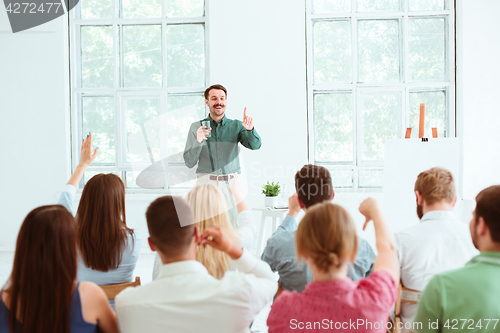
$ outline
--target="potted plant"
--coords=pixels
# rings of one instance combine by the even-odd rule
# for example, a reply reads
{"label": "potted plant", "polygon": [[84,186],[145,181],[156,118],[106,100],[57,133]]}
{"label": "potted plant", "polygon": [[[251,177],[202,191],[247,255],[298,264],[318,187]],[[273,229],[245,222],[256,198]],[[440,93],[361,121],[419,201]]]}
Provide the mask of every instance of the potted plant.
{"label": "potted plant", "polygon": [[278,181],[277,183],[267,181],[267,184],[262,185],[262,194],[265,194],[265,206],[268,207],[276,207],[277,203],[277,198],[281,191],[281,188]]}

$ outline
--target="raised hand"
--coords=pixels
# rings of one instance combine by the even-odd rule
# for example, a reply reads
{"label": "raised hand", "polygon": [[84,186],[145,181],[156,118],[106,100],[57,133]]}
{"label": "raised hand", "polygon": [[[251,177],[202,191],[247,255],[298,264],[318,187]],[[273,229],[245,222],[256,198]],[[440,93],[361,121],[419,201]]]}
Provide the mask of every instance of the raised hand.
{"label": "raised hand", "polygon": [[235,198],[236,202],[240,202],[237,200],[240,199],[240,201],[244,198],[243,189],[242,185],[239,183],[238,178],[238,172],[234,173],[234,177],[233,182],[230,188],[229,187],[229,191]]}
{"label": "raised hand", "polygon": [[93,154],[92,153],[92,135],[90,132],[88,136],[83,140],[81,148],[80,160],[79,165],[84,166],[82,167],[87,167],[96,159],[98,151],[97,147],[95,148]]}
{"label": "raised hand", "polygon": [[298,197],[297,193],[295,193],[291,196],[290,196],[288,200],[289,204],[289,210],[288,215],[290,215],[296,217],[299,213],[301,209],[298,199]]}
{"label": "raised hand", "polygon": [[249,131],[251,131],[253,128],[253,118],[246,115],[246,108],[245,106],[244,112],[243,119],[242,123],[243,127]]}
{"label": "raised hand", "polygon": [[205,247],[208,245],[216,249],[226,253],[233,259],[237,259],[242,255],[243,251],[241,248],[226,235],[222,227],[218,226],[214,226],[216,227],[207,228],[200,237],[199,245]]}
{"label": "raised hand", "polygon": [[72,185],[77,188],[80,181],[86,168],[96,159],[98,151],[97,146],[94,150],[94,152],[92,155],[92,134],[90,132],[82,142],[80,157],[79,163],[75,169],[67,184]]}
{"label": "raised hand", "polygon": [[376,200],[370,197],[366,199],[360,204],[360,205],[359,209],[360,213],[364,215],[366,219],[364,225],[363,224],[363,229],[364,231],[366,227],[370,221],[375,219],[380,216],[380,209],[378,204]]}
{"label": "raised hand", "polygon": [[197,131],[197,140],[200,144],[201,143],[205,140],[207,140],[207,135],[211,132],[211,128],[207,130],[206,127],[207,126],[200,126]]}

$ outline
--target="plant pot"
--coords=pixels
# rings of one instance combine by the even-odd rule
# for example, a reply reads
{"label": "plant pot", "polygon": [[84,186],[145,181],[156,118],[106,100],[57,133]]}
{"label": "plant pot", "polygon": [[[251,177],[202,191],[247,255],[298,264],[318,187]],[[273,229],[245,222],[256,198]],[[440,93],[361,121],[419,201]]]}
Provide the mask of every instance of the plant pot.
{"label": "plant pot", "polygon": [[265,196],[265,206],[268,207],[276,207],[277,205],[277,201],[278,197],[276,195],[275,197],[269,196]]}

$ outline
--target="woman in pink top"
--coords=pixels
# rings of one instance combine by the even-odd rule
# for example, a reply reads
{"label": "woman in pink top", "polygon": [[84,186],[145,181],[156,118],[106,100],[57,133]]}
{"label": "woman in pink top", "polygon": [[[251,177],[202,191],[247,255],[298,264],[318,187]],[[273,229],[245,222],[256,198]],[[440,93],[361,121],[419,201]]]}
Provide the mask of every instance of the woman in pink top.
{"label": "woman in pink top", "polygon": [[299,225],[296,234],[296,243],[297,257],[307,262],[313,274],[313,280],[302,293],[284,291],[273,303],[267,322],[270,333],[289,332],[321,332],[339,330],[346,332],[384,332],[392,325],[388,321],[389,313],[397,298],[397,281],[399,281],[399,265],[393,237],[386,224],[375,199],[369,198],[361,203],[359,210],[367,218],[363,230],[371,219],[374,222],[378,255],[374,264],[374,272],[369,277],[356,282],[347,277],[347,269],[348,261],[354,261],[357,249],[357,238],[355,225],[347,211],[340,206],[330,203],[321,203],[310,208]]}

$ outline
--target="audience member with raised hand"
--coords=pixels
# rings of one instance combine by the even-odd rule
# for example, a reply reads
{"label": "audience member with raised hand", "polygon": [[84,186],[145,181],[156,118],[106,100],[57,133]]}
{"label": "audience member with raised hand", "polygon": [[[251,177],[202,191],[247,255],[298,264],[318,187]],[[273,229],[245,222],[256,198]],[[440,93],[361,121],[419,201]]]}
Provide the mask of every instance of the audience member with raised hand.
{"label": "audience member with raised hand", "polygon": [[476,197],[476,207],[469,225],[470,232],[474,246],[479,250],[480,254],[472,258],[464,267],[434,275],[427,284],[419,300],[417,311],[410,329],[413,332],[500,332],[500,307],[498,303],[500,295],[500,185],[489,187],[481,191]]}
{"label": "audience member with raised hand", "polygon": [[[250,332],[249,327],[257,314],[272,298],[277,288],[274,275],[267,264],[257,259],[231,239],[226,233],[226,228],[220,226],[208,228],[200,235],[191,207],[185,200],[179,197],[165,196],[157,199],[147,208],[146,217],[150,236],[148,240],[152,250],[157,251],[163,263],[158,278],[149,284],[134,288],[127,288],[116,297],[116,306],[119,326],[121,333],[154,332],[181,332],[229,333]],[[221,279],[211,276],[205,267],[196,258],[197,250],[199,246],[220,251],[228,255],[238,271],[227,271]]]}
{"label": "audience member with raised hand", "polygon": [[267,322],[270,333],[283,332],[313,332],[339,330],[346,332],[386,332],[386,324],[391,308],[397,299],[398,291],[399,267],[393,238],[374,199],[368,198],[360,205],[360,211],[366,218],[366,224],[372,219],[374,224],[378,254],[374,264],[374,271],[369,277],[353,282],[347,275],[349,261],[353,261],[356,256],[357,242],[356,228],[348,212],[340,206],[327,202],[315,205],[308,210],[297,229],[296,238],[297,257],[307,262],[313,276],[313,281],[307,285],[303,293],[284,291],[273,303]]}
{"label": "audience member with raised hand", "polygon": [[20,229],[17,241],[12,273],[8,281],[0,293],[0,333],[31,332],[73,333],[118,332],[116,317],[108,303],[104,291],[92,282],[77,282],[77,255],[75,219],[63,206],[53,205],[39,207],[30,212],[25,219]]}
{"label": "audience member with raised hand", "polygon": [[[242,186],[238,179],[238,173],[235,173],[233,183],[229,189],[230,193],[233,195],[237,208],[238,215],[237,216],[237,227],[236,231],[238,235],[239,239],[239,245],[247,249],[247,250],[251,250],[254,245],[255,241],[257,237],[258,231],[257,225],[253,214],[250,210],[248,205],[245,200],[243,187]],[[221,192],[221,200],[223,198]]]}
{"label": "audience member with raised hand", "polygon": [[[297,216],[302,209],[306,211],[316,204],[326,201],[331,201],[334,197],[334,192],[330,172],[322,166],[310,165],[305,165],[295,174],[295,183],[296,193],[289,198],[289,210],[287,215],[276,231],[267,241],[267,245],[262,254],[261,259],[267,262],[273,271],[279,272],[279,281],[282,288],[289,291],[302,291],[312,279],[312,274],[307,265],[297,263],[295,242],[297,226]],[[372,272],[375,253],[367,241],[358,236],[358,249],[356,257],[353,263],[349,262],[347,274],[351,279],[355,281],[368,276]]]}
{"label": "audience member with raised hand", "polygon": [[[421,222],[416,225],[403,230],[395,234],[396,241],[401,269],[401,282],[404,287],[420,292],[424,290],[425,286],[435,274],[462,267],[469,260],[478,253],[472,243],[467,225],[461,222],[452,211],[457,199],[453,175],[448,170],[441,168],[433,168],[423,172],[418,175],[414,188],[417,204],[417,214]],[[416,311],[417,304],[402,301],[401,308],[401,318],[403,325],[410,322]],[[407,332],[406,326],[402,328],[402,333]]]}
{"label": "audience member with raised hand", "polygon": [[[220,227],[224,228],[226,236],[247,250],[251,250],[255,241],[257,234],[257,227],[254,217],[244,199],[243,191],[241,185],[238,181],[238,177],[236,173],[230,191],[235,198],[238,210],[237,221],[238,228],[235,230],[230,221],[226,201],[220,189],[212,184],[196,184],[188,193],[186,199],[194,213],[197,228],[202,234],[207,228],[214,227]],[[233,269],[229,255],[223,252],[215,250],[210,247],[206,248],[198,247],[196,251],[196,259],[204,265],[208,270],[209,274],[219,279],[223,277],[226,271]],[[157,278],[162,264],[161,259],[157,253],[155,260],[153,274],[153,279]]]}
{"label": "audience member with raised hand", "polygon": [[[79,251],[78,276],[78,281],[90,281],[100,285],[115,284],[133,281],[133,273],[139,256],[141,241],[137,232],[128,227],[126,223],[125,204],[125,189],[122,180],[114,174],[97,174],[88,180],[82,191],[80,202],[76,213],[77,233],[77,243]],[[73,200],[76,190],[86,168],[96,159],[98,151],[96,147],[92,153],[92,136],[90,132],[82,144],[79,163],[61,195],[58,203],[66,207],[70,212],[74,214]]]}

